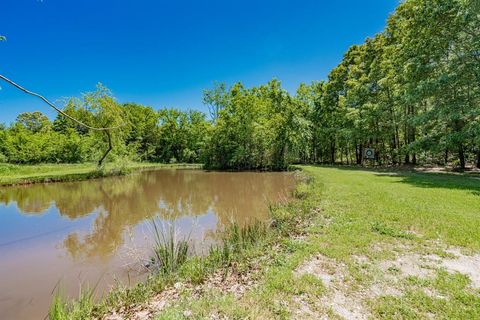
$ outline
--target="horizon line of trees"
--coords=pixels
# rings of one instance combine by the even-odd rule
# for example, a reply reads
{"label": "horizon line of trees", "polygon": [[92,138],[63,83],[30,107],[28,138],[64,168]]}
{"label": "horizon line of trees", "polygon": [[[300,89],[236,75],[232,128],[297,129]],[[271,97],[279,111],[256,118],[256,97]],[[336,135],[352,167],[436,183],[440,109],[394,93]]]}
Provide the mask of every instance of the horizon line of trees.
{"label": "horizon line of trees", "polygon": [[[199,111],[171,109],[158,110],[132,103],[123,104],[117,103],[108,90],[100,86],[96,92],[87,94],[80,99],[70,98],[65,105],[65,112],[87,124],[112,127],[124,121],[128,124],[112,131],[113,150],[108,158],[125,157],[142,161],[177,162],[203,162],[208,168],[229,169],[282,169],[292,163],[329,163],[364,164],[364,148],[375,148],[375,162],[381,165],[426,164],[452,165],[462,169],[471,164],[480,168],[480,2],[476,0],[406,0],[400,4],[388,20],[384,31],[347,50],[342,60],[328,75],[328,80],[299,85],[295,95],[287,92],[276,78],[259,87],[247,88],[240,82],[228,87],[224,84],[217,84],[211,89],[204,91],[203,99],[209,110],[209,116]],[[54,162],[81,162],[96,159],[106,143],[105,138],[59,115],[53,122],[39,112],[19,114],[16,122],[9,126],[0,126],[0,162],[25,163]]]}
{"label": "horizon line of trees", "polygon": [[[72,97],[65,103],[64,112],[83,123],[98,127],[117,127],[110,131],[112,146],[112,150],[106,158],[110,161],[127,158],[134,161],[171,162],[198,162],[204,136],[204,131],[209,125],[203,113],[193,110],[183,111],[176,109],[161,109],[157,111],[152,108],[133,103],[120,104],[114,99],[109,90],[99,84],[97,90],[83,95],[81,99]],[[97,161],[108,146],[109,142],[101,132],[89,129],[60,114],[52,121],[40,111],[20,113],[10,126],[0,125],[0,162],[20,164],[55,163],[77,163]]]}

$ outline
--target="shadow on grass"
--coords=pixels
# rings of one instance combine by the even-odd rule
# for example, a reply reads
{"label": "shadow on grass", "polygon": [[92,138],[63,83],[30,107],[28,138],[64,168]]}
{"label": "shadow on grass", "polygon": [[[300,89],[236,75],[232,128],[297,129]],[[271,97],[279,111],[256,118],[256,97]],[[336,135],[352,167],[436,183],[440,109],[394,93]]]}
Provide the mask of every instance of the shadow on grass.
{"label": "shadow on grass", "polygon": [[375,173],[378,177],[391,177],[400,178],[399,183],[405,183],[416,187],[427,188],[442,188],[456,190],[464,190],[469,191],[476,196],[480,196],[480,177],[466,174],[450,173],[441,173],[417,172],[411,169],[399,168],[368,168],[349,166],[320,166],[318,167],[332,168],[344,171],[366,171]]}

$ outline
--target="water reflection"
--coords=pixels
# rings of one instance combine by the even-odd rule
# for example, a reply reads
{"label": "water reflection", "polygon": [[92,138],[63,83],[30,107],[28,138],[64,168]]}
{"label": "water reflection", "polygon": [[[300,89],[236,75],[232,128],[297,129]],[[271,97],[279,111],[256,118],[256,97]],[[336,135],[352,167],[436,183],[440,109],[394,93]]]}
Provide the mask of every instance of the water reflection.
{"label": "water reflection", "polygon": [[42,319],[48,311],[52,290],[60,280],[67,290],[66,294],[75,297],[80,285],[96,285],[100,293],[108,290],[115,281],[128,282],[138,280],[125,265],[136,261],[130,254],[130,248],[142,248],[144,256],[150,254],[151,247],[145,229],[148,225],[148,220],[158,215],[165,221],[171,221],[190,234],[197,244],[207,247],[212,242],[215,231],[234,221],[242,225],[254,219],[264,220],[268,214],[268,201],[276,202],[288,194],[294,183],[292,175],[285,173],[237,173],[205,172],[197,170],[159,170],[143,172],[128,176],[78,182],[0,188],[0,319]]}
{"label": "water reflection", "polygon": [[233,220],[241,224],[253,219],[262,219],[266,217],[268,201],[276,201],[287,193],[292,185],[292,178],[289,174],[267,173],[238,173],[206,172],[191,170],[160,170],[139,173],[126,177],[121,177],[79,182],[35,185],[0,189],[0,203],[7,204],[15,203],[21,214],[39,215],[47,211],[53,205],[60,215],[73,220],[96,212],[91,230],[85,235],[75,231],[68,234],[64,241],[65,247],[74,258],[112,255],[123,243],[125,230],[157,215],[164,219],[173,220],[186,216],[193,217],[212,212],[216,215],[221,228]]}

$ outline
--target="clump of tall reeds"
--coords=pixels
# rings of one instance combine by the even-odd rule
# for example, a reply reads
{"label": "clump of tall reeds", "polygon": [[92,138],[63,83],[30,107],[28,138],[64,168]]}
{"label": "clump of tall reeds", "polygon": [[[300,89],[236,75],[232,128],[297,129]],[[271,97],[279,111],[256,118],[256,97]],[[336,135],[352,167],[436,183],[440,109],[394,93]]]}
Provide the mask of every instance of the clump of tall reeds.
{"label": "clump of tall reeds", "polygon": [[154,241],[153,250],[153,255],[150,262],[149,268],[152,268],[156,271],[163,274],[170,274],[176,272],[187,260],[189,252],[189,236],[184,238],[178,238],[174,224],[166,224],[158,221],[158,219],[152,219],[152,225]]}
{"label": "clump of tall reeds", "polygon": [[233,258],[248,248],[252,247],[264,238],[267,233],[267,224],[258,221],[241,227],[238,223],[234,222],[224,230],[221,236],[221,241],[219,245],[215,246],[210,249],[210,256],[219,259],[220,264],[225,266],[229,265]]}
{"label": "clump of tall reeds", "polygon": [[237,261],[243,260],[243,256],[247,256],[247,251],[261,249],[261,244],[268,240],[270,223],[257,221],[241,226],[235,221],[219,233],[218,243],[210,248],[210,252],[205,256],[191,256],[190,235],[181,238],[175,228],[174,224],[162,222],[158,217],[151,221],[153,242],[152,255],[147,266],[153,273],[147,280],[132,287],[125,286],[113,291],[99,303],[95,304],[93,290],[81,290],[79,298],[69,303],[61,294],[55,295],[50,308],[49,318],[53,320],[73,320],[94,318],[106,310],[117,309],[121,306],[126,307],[146,301],[149,297],[163,289],[179,279],[190,281],[195,284],[202,283],[211,274],[220,268],[224,267],[225,272]]}

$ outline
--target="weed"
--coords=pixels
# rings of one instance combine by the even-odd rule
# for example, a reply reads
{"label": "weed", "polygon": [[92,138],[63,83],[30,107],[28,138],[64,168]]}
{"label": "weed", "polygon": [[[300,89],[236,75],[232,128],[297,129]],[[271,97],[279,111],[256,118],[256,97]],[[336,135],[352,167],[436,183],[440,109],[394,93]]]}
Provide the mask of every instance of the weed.
{"label": "weed", "polygon": [[374,222],[372,225],[372,231],[379,233],[379,234],[388,236],[396,238],[413,239],[415,238],[415,235],[397,229],[387,225],[385,223],[379,222]]}
{"label": "weed", "polygon": [[154,254],[151,259],[151,266],[158,272],[165,274],[170,274],[175,272],[186,262],[189,251],[189,237],[181,239],[177,239],[177,233],[173,224],[169,224],[166,226],[160,222],[158,218],[157,219],[152,219],[153,233],[154,241],[155,241],[153,250]]}
{"label": "weed", "polygon": [[90,319],[95,312],[96,308],[95,301],[95,289],[84,289],[80,287],[79,299],[68,301],[64,295],[61,290],[57,290],[54,296],[49,312],[48,316],[50,320],[77,320]]}

